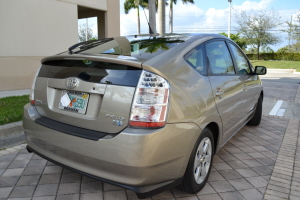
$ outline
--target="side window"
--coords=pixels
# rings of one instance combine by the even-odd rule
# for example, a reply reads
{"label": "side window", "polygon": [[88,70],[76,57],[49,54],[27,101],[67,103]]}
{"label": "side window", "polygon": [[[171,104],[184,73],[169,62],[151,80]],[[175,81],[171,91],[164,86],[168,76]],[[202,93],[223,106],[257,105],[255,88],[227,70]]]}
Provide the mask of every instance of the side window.
{"label": "side window", "polygon": [[243,54],[236,46],[231,43],[229,43],[231,49],[233,53],[234,57],[235,60],[238,68],[238,74],[247,74],[251,73],[250,67],[247,61],[247,60]]}
{"label": "side window", "polygon": [[191,51],[187,54],[186,54],[184,58],[195,70],[201,74],[204,74],[205,70],[204,48],[202,44]]}
{"label": "side window", "polygon": [[209,67],[210,73],[215,74],[235,74],[235,71],[232,60],[225,42],[223,41],[217,41],[206,44],[206,52],[209,64]]}

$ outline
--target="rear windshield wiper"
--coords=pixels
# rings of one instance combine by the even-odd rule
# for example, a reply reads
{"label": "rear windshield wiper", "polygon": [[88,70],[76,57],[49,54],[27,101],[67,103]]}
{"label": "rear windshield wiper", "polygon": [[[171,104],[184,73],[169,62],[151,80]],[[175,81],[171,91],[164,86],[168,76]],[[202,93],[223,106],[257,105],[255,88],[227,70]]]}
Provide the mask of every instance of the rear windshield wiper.
{"label": "rear windshield wiper", "polygon": [[[70,54],[82,52],[83,51],[94,47],[105,43],[111,41],[115,39],[112,38],[104,38],[106,39],[92,40],[91,40],[83,42],[78,43],[68,48]],[[78,47],[81,49],[78,51],[74,52],[72,51],[76,48]]]}

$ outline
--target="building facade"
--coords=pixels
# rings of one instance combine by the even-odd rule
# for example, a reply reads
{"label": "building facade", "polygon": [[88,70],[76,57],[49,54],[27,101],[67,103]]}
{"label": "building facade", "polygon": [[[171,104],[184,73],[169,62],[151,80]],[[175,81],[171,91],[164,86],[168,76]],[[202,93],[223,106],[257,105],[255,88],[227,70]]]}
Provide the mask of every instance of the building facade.
{"label": "building facade", "polygon": [[0,0],[0,91],[16,90],[21,89],[30,89],[33,78],[40,65],[40,61],[43,57],[53,55],[65,51],[71,46],[78,43],[78,19],[93,17],[97,17],[98,33],[98,38],[120,36],[120,4],[119,0],[25,0]]}

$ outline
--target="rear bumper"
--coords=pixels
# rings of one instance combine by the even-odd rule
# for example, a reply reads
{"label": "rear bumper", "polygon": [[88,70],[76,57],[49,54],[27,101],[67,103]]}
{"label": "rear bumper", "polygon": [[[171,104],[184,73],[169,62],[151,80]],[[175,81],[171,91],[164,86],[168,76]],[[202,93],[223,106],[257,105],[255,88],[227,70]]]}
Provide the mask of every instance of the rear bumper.
{"label": "rear bumper", "polygon": [[30,150],[55,163],[79,172],[102,180],[116,185],[130,189],[140,194],[149,192],[151,188],[154,191],[158,188],[171,184],[172,187],[180,183],[183,176],[193,147],[201,131],[197,125],[193,123],[189,123],[167,124],[163,129],[139,129],[127,128],[113,138],[105,137],[96,141],[78,137],[57,131],[35,123],[35,119],[41,117],[33,105],[27,104],[24,109],[24,119],[23,124],[28,146]]}
{"label": "rear bumper", "polygon": [[137,196],[141,199],[147,198],[154,195],[159,193],[165,190],[170,189],[177,186],[181,183],[183,178],[178,178],[178,179],[150,185],[137,187],[133,186],[126,185],[114,182],[98,177],[92,175],[75,169],[71,167],[55,161],[41,154],[33,149],[27,145],[26,149],[27,147],[28,152],[32,152],[36,154],[53,163],[70,170],[81,174],[98,180],[114,185],[128,189],[129,189],[137,193]]}

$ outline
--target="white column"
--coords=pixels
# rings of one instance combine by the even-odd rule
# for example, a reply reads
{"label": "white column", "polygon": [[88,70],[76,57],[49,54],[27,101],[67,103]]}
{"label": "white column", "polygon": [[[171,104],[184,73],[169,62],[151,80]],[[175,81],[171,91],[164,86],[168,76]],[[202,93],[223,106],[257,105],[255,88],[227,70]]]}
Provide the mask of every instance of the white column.
{"label": "white column", "polygon": [[166,0],[158,0],[158,16],[159,20],[158,31],[161,37],[164,37],[165,35],[165,10]]}
{"label": "white column", "polygon": [[[151,29],[153,32],[152,34],[155,34],[156,32],[156,11],[155,0],[148,0],[149,10],[149,24],[151,28]],[[149,33],[151,34],[151,31],[149,29]]]}

